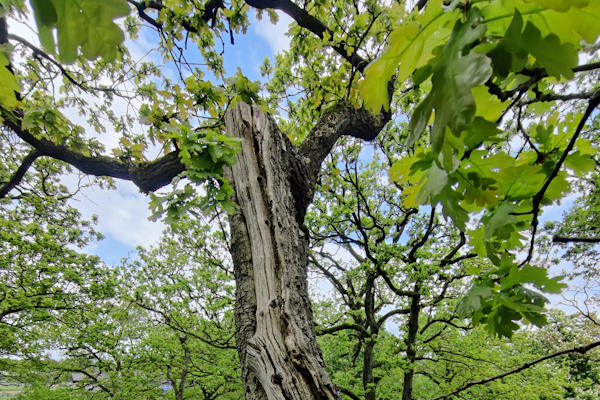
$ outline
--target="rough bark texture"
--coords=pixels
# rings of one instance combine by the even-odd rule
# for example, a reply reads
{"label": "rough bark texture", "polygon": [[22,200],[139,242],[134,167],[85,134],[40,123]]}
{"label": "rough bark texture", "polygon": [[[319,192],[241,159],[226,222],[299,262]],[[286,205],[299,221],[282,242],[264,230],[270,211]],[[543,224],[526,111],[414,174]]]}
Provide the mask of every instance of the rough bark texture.
{"label": "rough bark texture", "polygon": [[420,295],[418,294],[420,290],[420,285],[418,281],[414,287],[414,293],[417,293],[411,300],[408,324],[408,331],[405,339],[406,347],[406,354],[409,365],[404,374],[403,383],[402,400],[412,400],[413,387],[415,370],[414,364],[416,359],[416,341],[419,324],[419,315],[421,307],[420,302]]}
{"label": "rough bark texture", "polygon": [[240,212],[230,216],[233,255],[237,287],[236,302],[236,335],[247,399],[291,400],[338,399],[337,391],[326,373],[315,335],[312,311],[308,295],[306,271],[308,254],[308,238],[302,223],[307,203],[306,196],[307,169],[306,164],[296,149],[278,129],[275,123],[257,107],[239,104],[225,116],[229,134],[242,139],[242,148],[238,155],[238,160],[230,172]]}

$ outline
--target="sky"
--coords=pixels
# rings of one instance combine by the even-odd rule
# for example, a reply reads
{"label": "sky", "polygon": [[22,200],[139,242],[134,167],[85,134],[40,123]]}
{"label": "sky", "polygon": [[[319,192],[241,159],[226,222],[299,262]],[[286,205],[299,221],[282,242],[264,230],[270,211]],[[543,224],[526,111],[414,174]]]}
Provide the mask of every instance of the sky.
{"label": "sky", "polygon": [[[89,219],[94,215],[98,216],[97,230],[104,235],[104,239],[90,244],[86,250],[101,257],[105,262],[112,265],[119,264],[122,258],[133,255],[137,246],[147,247],[157,242],[165,225],[159,221],[150,221],[149,197],[139,192],[136,186],[128,181],[115,180],[116,190],[103,189],[96,187],[87,188],[73,200],[73,206],[80,210],[84,218]],[[251,80],[262,80],[260,68],[266,56],[272,58],[275,54],[288,48],[289,38],[285,35],[292,18],[280,12],[278,23],[272,24],[266,13],[260,21],[256,17],[255,11],[250,9],[250,26],[246,34],[234,34],[235,45],[225,41],[224,58],[227,77],[234,74],[238,67]],[[163,63],[158,52],[147,54],[148,50],[156,47],[157,36],[155,32],[147,28],[141,31],[139,37],[134,41],[128,41],[127,45],[135,59],[149,59],[159,65]],[[31,19],[24,25],[17,25],[11,21],[11,30],[35,43],[39,43],[37,37],[29,27],[35,26],[35,22]],[[561,217],[565,204],[569,207],[573,200],[569,199],[561,205],[548,207],[543,214],[542,221],[557,219]],[[115,148],[121,135],[110,131],[106,134],[99,135],[98,138],[108,149]],[[85,126],[87,122],[74,111],[68,117],[74,122]],[[70,176],[64,179],[67,186],[75,188],[76,176]],[[174,68],[167,66],[166,75],[176,76]],[[145,129],[140,124],[139,129]]]}
{"label": "sky", "polygon": [[[123,258],[135,256],[136,246],[148,247],[157,242],[165,225],[159,221],[150,221],[149,198],[140,192],[131,182],[115,180],[116,190],[107,190],[96,187],[87,188],[73,200],[73,206],[80,210],[84,218],[89,219],[94,215],[98,216],[98,223],[96,229],[104,235],[103,240],[90,244],[85,250],[102,258],[107,264],[118,265]],[[286,49],[289,44],[289,39],[285,34],[292,19],[280,12],[278,24],[272,24],[266,15],[259,21],[251,10],[250,27],[245,35],[235,34],[235,44],[231,45],[226,41],[224,56],[226,75],[233,75],[239,66],[245,76],[252,80],[261,80],[260,69],[264,59]],[[142,57],[151,48],[155,46],[156,36],[142,32],[138,41],[127,44],[134,56]],[[562,204],[546,208],[541,218],[541,224],[547,221],[560,219],[565,209],[573,205],[574,197],[564,199]],[[115,132],[109,133],[98,137],[108,149],[115,147],[119,137]],[[37,38],[25,27],[17,27],[17,33],[37,43]],[[64,178],[67,185],[74,187],[75,176]],[[77,115],[69,115],[76,122],[80,122]],[[552,302],[556,304],[562,299],[553,297]],[[160,64],[159,54],[153,61]],[[32,20],[29,25],[34,25]]]}
{"label": "sky", "polygon": [[[165,226],[161,221],[150,222],[149,197],[139,192],[136,186],[129,181],[115,180],[117,190],[108,190],[95,187],[87,188],[73,200],[73,204],[82,214],[84,218],[89,219],[94,215],[98,216],[98,223],[96,229],[104,235],[104,239],[89,245],[85,250],[102,258],[107,264],[116,265],[124,258],[134,256],[137,245],[147,247],[157,242]],[[252,10],[250,27],[245,35],[239,34],[235,35],[235,45],[226,44],[224,58],[227,75],[233,75],[239,66],[246,77],[252,80],[261,80],[260,69],[265,57],[270,57],[288,47],[289,41],[285,33],[291,20],[287,15],[281,13],[277,24],[272,24],[266,14],[261,20],[257,20]],[[152,45],[152,34],[141,35],[137,43],[128,44],[133,54],[137,53],[141,58]],[[99,137],[108,149],[115,147],[119,136],[110,132]],[[66,177],[67,185],[74,186],[75,177]]]}

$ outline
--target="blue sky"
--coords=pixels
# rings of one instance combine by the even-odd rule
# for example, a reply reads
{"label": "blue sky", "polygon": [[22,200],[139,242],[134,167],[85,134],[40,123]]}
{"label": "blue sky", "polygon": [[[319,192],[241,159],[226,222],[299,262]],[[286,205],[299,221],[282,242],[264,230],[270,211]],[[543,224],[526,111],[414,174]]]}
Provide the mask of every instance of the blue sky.
{"label": "blue sky", "polygon": [[[152,222],[148,220],[150,213],[148,209],[149,198],[139,193],[138,189],[130,182],[118,181],[116,191],[93,189],[87,192],[84,198],[79,198],[77,206],[87,218],[96,213],[99,218],[98,229],[106,238],[90,246],[87,250],[99,256],[109,264],[118,264],[122,258],[135,254],[135,246],[149,246],[157,241],[164,226],[161,222]],[[261,80],[260,67],[266,57],[273,57],[274,54],[287,48],[289,41],[285,34],[291,20],[287,15],[279,13],[280,18],[277,24],[272,24],[266,14],[261,20],[257,20],[254,11],[250,9],[250,26],[246,34],[234,34],[235,44],[232,45],[225,39],[224,59],[227,76],[233,75],[239,66],[245,76],[252,80]],[[140,40],[130,44],[132,53],[138,52],[140,56],[155,45],[158,36],[154,31],[148,30],[140,34]],[[560,205],[547,207],[541,217],[542,224],[547,221],[560,219],[565,208],[570,208],[574,198],[568,198]],[[155,52],[154,62],[161,64],[160,56]],[[367,146],[365,156],[373,149]],[[174,77],[176,73],[175,68],[170,68]],[[194,51],[190,51],[190,57],[194,57]],[[113,134],[116,139],[120,135]],[[109,143],[112,139],[106,138]],[[113,147],[107,144],[107,148]]]}
{"label": "blue sky", "polygon": [[[86,189],[73,203],[81,212],[84,217],[89,219],[94,214],[100,219],[97,228],[106,238],[90,245],[86,250],[101,257],[109,265],[118,265],[123,257],[134,256],[136,246],[150,246],[158,240],[164,227],[162,223],[149,221],[150,212],[148,208],[149,198],[140,193],[132,183],[124,181],[116,181],[117,190],[105,190],[97,188]],[[265,57],[273,57],[274,54],[287,48],[288,40],[285,34],[291,19],[281,13],[279,23],[274,26],[266,15],[259,21],[255,18],[254,11],[251,10],[250,26],[246,35],[235,34],[235,44],[231,45],[226,39],[224,57],[227,76],[233,75],[239,66],[245,76],[252,80],[261,80],[260,69]],[[572,206],[574,197],[569,197],[560,205],[552,206],[545,209],[541,219],[542,224],[547,221],[560,219],[565,209]],[[132,52],[136,47],[140,56],[156,43],[156,35],[146,32],[141,35],[140,41],[132,46]],[[98,138],[105,143],[107,148],[113,148],[120,135],[113,133]],[[37,37],[24,27],[18,29],[17,33],[33,42],[37,42]],[[561,299],[552,295],[552,302],[555,306]],[[67,177],[64,181],[74,183],[75,177]],[[78,116],[72,115],[73,120],[79,123]],[[556,267],[552,272],[560,273]],[[28,25],[34,26],[33,20]],[[81,121],[83,126],[86,121]]]}
{"label": "blue sky", "polygon": [[[136,246],[149,246],[157,241],[164,227],[162,223],[149,221],[150,212],[148,208],[149,198],[140,193],[132,183],[125,181],[116,181],[117,190],[107,190],[92,188],[86,190],[75,200],[73,205],[80,210],[86,219],[96,214],[99,218],[97,229],[104,235],[104,239],[89,246],[86,250],[101,257],[108,264],[119,264],[121,259],[135,254]],[[260,67],[266,57],[273,57],[274,54],[287,48],[289,41],[285,34],[292,19],[280,12],[278,24],[272,24],[266,13],[261,20],[257,20],[254,11],[250,9],[250,26],[246,34],[234,34],[235,44],[231,45],[225,37],[224,59],[227,76],[233,75],[239,67],[250,80],[261,80]],[[150,49],[155,47],[158,38],[155,32],[147,30],[141,32],[139,40],[128,44],[133,54],[141,57]],[[542,225],[546,221],[560,219],[565,209],[572,205],[574,197],[570,197],[561,204],[546,208],[541,218]],[[115,147],[120,134],[110,133],[99,138],[109,149]],[[37,37],[26,26],[16,28],[17,33],[33,42],[37,42]],[[69,115],[76,122],[85,125],[85,121],[75,115]],[[160,64],[161,60],[159,53],[153,53],[153,61]],[[73,185],[75,177],[68,177],[64,180]],[[34,21],[29,21],[29,26],[35,26]],[[368,156],[369,146],[363,156]],[[175,76],[176,71],[171,67],[171,72]]]}
{"label": "blue sky", "polygon": [[[113,265],[119,264],[122,258],[134,255],[136,246],[149,246],[157,241],[165,224],[149,221],[150,212],[148,208],[149,198],[140,193],[132,183],[125,181],[116,181],[117,190],[104,190],[96,188],[88,189],[73,203],[87,219],[96,214],[99,221],[96,229],[104,235],[104,239],[89,246],[86,250],[101,257],[107,263]],[[282,13],[277,24],[272,24],[266,14],[260,21],[256,19],[254,11],[250,10],[250,27],[245,35],[239,34],[234,35],[235,44],[225,43],[224,59],[227,76],[233,75],[239,67],[250,80],[261,80],[260,67],[265,59],[286,48],[289,42],[285,34],[291,19]],[[156,33],[142,32],[139,39],[129,46],[133,54],[138,53],[141,57],[157,40]],[[107,148],[112,148],[120,136],[111,132],[107,135],[102,135],[99,139],[105,143]],[[161,63],[160,57],[157,53],[152,61]],[[172,74],[177,73],[172,69]]]}

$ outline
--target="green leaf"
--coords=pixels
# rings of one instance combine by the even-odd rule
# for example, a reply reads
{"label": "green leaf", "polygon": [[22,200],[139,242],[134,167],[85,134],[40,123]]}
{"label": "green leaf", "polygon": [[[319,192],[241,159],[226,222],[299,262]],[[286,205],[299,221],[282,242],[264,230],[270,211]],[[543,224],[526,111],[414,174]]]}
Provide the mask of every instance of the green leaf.
{"label": "green leaf", "polygon": [[480,310],[482,304],[482,300],[490,298],[493,294],[492,288],[482,282],[474,284],[464,297],[460,301],[457,306],[457,312],[460,316],[464,317],[468,317],[472,315],[476,312]]}
{"label": "green leaf", "polygon": [[[481,117],[477,116],[470,125],[466,133],[464,140],[464,145],[466,146],[466,150],[470,151],[478,147],[485,142],[496,142],[500,141],[498,135],[502,132],[498,128],[495,123]],[[478,107],[478,115],[479,113],[479,105]]]}
{"label": "green leaf", "polygon": [[535,3],[542,7],[562,12],[567,11],[571,8],[579,8],[587,6],[591,0],[525,0],[526,3]]}
{"label": "green leaf", "polygon": [[578,55],[576,47],[569,43],[561,44],[559,37],[554,33],[542,38],[541,34],[538,28],[528,21],[523,33],[522,40],[523,49],[525,49],[536,58],[537,63],[547,71],[549,75],[557,77],[561,75],[567,78],[573,78],[573,73],[572,68],[576,66],[578,62]]}
{"label": "green leaf", "polygon": [[519,325],[513,322],[513,321],[521,319],[521,314],[511,308],[504,306],[499,306],[491,312],[486,320],[487,328],[488,332],[500,336],[504,336],[508,338],[512,337],[513,332],[519,328]]}
{"label": "green leaf", "polygon": [[55,28],[57,30],[58,52],[61,62],[70,63],[75,61],[78,54],[78,47],[86,59],[95,59],[101,57],[109,61],[116,57],[118,47],[124,40],[123,32],[112,20],[128,15],[130,10],[125,0],[32,0],[32,6],[34,10],[42,44],[50,52],[55,53],[55,46],[51,31]]}
{"label": "green leaf", "polygon": [[450,22],[456,14],[452,12],[444,12],[442,5],[442,0],[432,0],[427,3],[424,12],[420,13],[415,10],[410,17],[395,29],[391,34],[388,40],[388,45],[385,51],[365,69],[364,78],[359,84],[359,92],[367,108],[376,113],[389,109],[388,82],[395,73],[397,81],[403,83],[413,74],[414,70],[425,65],[431,57],[435,47],[444,40],[450,32]]}
{"label": "green leaf", "polygon": [[501,239],[508,239],[515,230],[514,224],[518,222],[518,218],[511,214],[516,208],[516,206],[507,202],[503,202],[493,211],[485,222],[485,228],[484,239],[487,241],[494,237],[497,237]]}
{"label": "green leaf", "polygon": [[579,177],[583,177],[587,173],[593,170],[597,166],[594,160],[589,154],[582,154],[578,151],[568,155],[565,160],[565,166],[572,169]]}
{"label": "green leaf", "polygon": [[448,176],[447,172],[442,169],[438,167],[436,163],[432,163],[431,168],[427,172],[425,176],[425,182],[422,189],[422,197],[425,199],[432,198],[438,195],[443,189],[446,185],[448,181]]}
{"label": "green leaf", "polygon": [[10,63],[8,57],[0,51],[0,82],[2,82],[2,86],[0,88],[0,106],[10,109],[15,108],[18,104],[15,92],[20,92],[20,87],[13,74],[7,67]]}
{"label": "green leaf", "polygon": [[522,314],[525,313],[538,313],[542,311],[547,300],[542,296],[540,294],[525,288],[519,287],[514,291],[500,293],[498,299],[501,304],[514,310]]}
{"label": "green leaf", "polygon": [[406,143],[409,147],[414,145],[416,142],[422,135],[426,128],[433,110],[433,97],[427,96],[415,109],[412,116],[410,121],[408,135]]}
{"label": "green leaf", "polygon": [[500,118],[510,103],[509,99],[503,102],[494,95],[490,94],[486,86],[480,86],[473,88],[472,92],[476,105],[476,115],[483,117],[485,120],[494,122]]}
{"label": "green leaf", "polygon": [[414,157],[403,157],[402,159],[394,163],[390,168],[388,173],[390,182],[394,182],[399,181],[403,177],[408,177],[409,173],[410,173],[411,167],[414,161]]}
{"label": "green leaf", "polygon": [[55,46],[54,40],[51,28],[56,25],[58,17],[53,2],[48,0],[30,0],[32,8],[33,8],[41,44],[47,50],[54,54]]}
{"label": "green leaf", "polygon": [[545,268],[528,265],[519,268],[515,265],[513,265],[510,270],[509,274],[500,281],[503,290],[511,288],[516,285],[520,285],[524,283],[529,283],[533,284],[541,290],[548,293],[560,293],[567,285],[559,282],[563,277],[548,278],[546,269]]}
{"label": "green leaf", "polygon": [[476,105],[471,89],[486,82],[492,74],[491,61],[486,55],[472,52],[464,54],[466,48],[484,35],[486,29],[484,24],[478,24],[480,15],[477,9],[471,9],[466,20],[457,22],[450,38],[443,49],[440,57],[434,68],[431,91],[424,101],[418,106],[409,124],[409,137],[407,141],[408,145],[412,145],[423,133],[430,115],[435,109],[435,118],[431,133],[431,140],[433,153],[439,153],[443,144],[445,132],[447,127],[457,136],[471,123],[475,115]]}
{"label": "green leaf", "polygon": [[[600,33],[600,25],[598,21],[600,17],[600,2],[593,0],[577,0],[572,2],[568,0],[531,0],[521,1],[512,0],[508,1],[495,1],[482,8],[492,34],[500,36],[505,34],[507,25],[502,15],[510,14],[521,13],[524,20],[532,23],[541,31],[542,35],[554,34],[560,38],[562,43],[570,43],[576,47],[583,40],[590,44],[595,43]],[[569,7],[565,6],[568,1]]]}
{"label": "green leaf", "polygon": [[466,224],[469,220],[469,216],[466,210],[460,206],[459,202],[464,199],[462,195],[454,190],[450,185],[446,185],[439,194],[435,198],[434,200],[439,201],[442,205],[442,211],[445,216],[451,218],[457,228],[463,232],[466,228]]}
{"label": "green leaf", "polygon": [[[499,72],[500,76],[507,76],[509,71],[518,72],[527,64],[527,54],[531,54],[535,58],[537,65],[544,68],[550,76],[573,78],[572,68],[578,64],[578,53],[576,47],[571,43],[562,43],[556,34],[551,33],[544,37],[537,25],[528,20],[523,31],[523,17],[519,11],[515,10],[513,18],[504,36],[490,55],[495,61],[495,67]],[[507,53],[512,55],[512,62],[509,69],[504,63]]]}

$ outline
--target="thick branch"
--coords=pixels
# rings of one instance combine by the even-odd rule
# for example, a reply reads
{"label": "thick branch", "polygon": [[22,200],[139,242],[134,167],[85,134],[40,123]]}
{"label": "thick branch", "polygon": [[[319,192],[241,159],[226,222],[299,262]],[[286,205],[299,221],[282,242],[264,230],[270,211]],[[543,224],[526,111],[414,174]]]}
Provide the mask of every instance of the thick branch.
{"label": "thick branch", "polygon": [[593,237],[589,238],[583,237],[568,237],[556,235],[552,238],[552,243],[600,243],[600,238],[598,237]]}
{"label": "thick branch", "polygon": [[382,316],[377,320],[377,327],[379,328],[384,324],[386,320],[395,315],[408,314],[410,313],[410,309],[395,309],[388,312]]}
{"label": "thick branch", "polygon": [[460,329],[465,331],[469,331],[471,328],[467,326],[461,326],[456,324],[452,322],[452,318],[453,319],[457,317],[452,317],[449,319],[443,319],[441,318],[433,319],[428,322],[420,329],[419,333],[422,334],[432,325],[436,323],[441,323],[449,325],[457,329]]}
{"label": "thick branch", "polygon": [[111,390],[104,385],[99,382],[98,380],[98,376],[95,376],[83,369],[62,368],[61,367],[62,371],[69,372],[77,372],[83,374],[93,382],[92,385],[94,385],[110,395],[113,396],[114,394]]}
{"label": "thick branch", "polygon": [[348,389],[340,386],[338,386],[339,392],[347,396],[353,400],[361,400],[361,398]]}
{"label": "thick branch", "polygon": [[342,136],[350,136],[366,140],[373,140],[379,133],[390,119],[390,113],[374,116],[364,108],[356,109],[353,105],[340,103],[327,110],[300,146],[300,152],[307,160],[308,171],[309,175],[315,178],[320,170],[321,164],[325,158],[330,152],[338,138]]}
{"label": "thick branch", "polygon": [[[152,192],[170,183],[173,178],[186,169],[179,159],[178,152],[172,152],[152,162],[132,163],[127,163],[115,158],[104,156],[87,156],[72,150],[66,146],[56,144],[44,138],[38,139],[27,130],[20,127],[23,116],[21,111],[16,111],[2,116],[4,126],[13,131],[23,140],[35,149],[36,158],[40,156],[47,156],[68,163],[86,174],[118,178],[132,181],[144,193]],[[0,43],[7,43],[8,37],[5,18],[0,18]],[[16,177],[20,181],[19,174],[24,173],[29,166],[23,164],[24,170],[19,169],[11,181]],[[1,199],[12,187],[6,185],[2,190]],[[17,93],[17,98],[21,97]],[[2,192],[7,189],[6,193]]]}
{"label": "thick branch", "polygon": [[4,197],[15,187],[19,184],[27,171],[31,166],[36,159],[41,155],[38,151],[34,149],[28,153],[26,157],[22,160],[21,164],[9,180],[0,187],[0,198]]}
{"label": "thick branch", "polygon": [[347,323],[337,325],[329,328],[317,329],[317,335],[321,336],[323,335],[335,333],[339,331],[346,330],[354,330],[358,332],[363,336],[368,336],[369,334],[363,326],[357,324]]}
{"label": "thick branch", "polygon": [[[247,4],[258,9],[265,9],[269,8],[281,10],[295,20],[297,24],[313,33],[322,39],[327,31],[331,38],[335,34],[319,20],[291,1],[287,0],[244,0]],[[352,65],[357,70],[362,73],[368,62],[358,55],[356,51],[349,53],[346,47],[341,44],[335,44],[331,46],[335,51]]]}
{"label": "thick branch", "polygon": [[454,396],[463,391],[471,387],[488,383],[522,371],[546,360],[570,353],[577,353],[584,354],[596,347],[600,346],[600,341],[597,341],[584,346],[581,346],[556,352],[526,363],[518,367],[511,370],[495,376],[477,381],[470,382],[464,385],[452,392],[438,397],[432,400],[439,400]]}
{"label": "thick branch", "polygon": [[15,122],[21,119],[5,118],[4,125],[12,130],[23,140],[36,149],[40,156],[47,156],[67,163],[87,174],[97,176],[105,176],[132,181],[144,193],[153,192],[170,183],[173,178],[185,170],[185,166],[181,162],[177,152],[172,152],[154,161],[137,163],[127,163],[115,158],[104,156],[87,156],[72,150],[66,146],[56,144],[46,139],[38,139],[28,131],[21,128],[20,123]]}
{"label": "thick branch", "polygon": [[418,10],[422,10],[426,5],[428,1],[429,0],[420,0],[416,3],[415,7],[419,8],[418,9]]}
{"label": "thick branch", "polygon": [[[266,9],[274,9],[281,10],[295,20],[298,25],[308,30],[322,39],[326,31],[332,37],[334,36],[332,31],[328,28],[319,20],[291,1],[287,0],[245,0],[246,4],[261,10]],[[158,30],[162,30],[162,24],[155,19],[149,16],[146,12],[147,9],[152,9],[160,12],[165,7],[160,1],[143,1],[126,0],[136,8],[140,17]],[[368,62],[360,56],[355,51],[349,52],[347,48],[340,43],[332,45],[333,49],[353,66],[357,70],[362,73]],[[207,23],[216,18],[217,10],[224,7],[222,0],[211,0],[206,3],[202,15],[202,20]],[[186,20],[182,20],[180,24],[189,32],[197,33],[197,29]]]}
{"label": "thick branch", "polygon": [[539,93],[535,98],[519,103],[521,105],[527,105],[536,103],[541,102],[564,101],[577,100],[588,100],[596,93],[592,92],[583,92],[581,93],[562,94],[550,93]]}
{"label": "thick branch", "polygon": [[431,210],[428,224],[427,229],[422,238],[413,245],[409,253],[408,258],[408,263],[412,263],[416,262],[416,254],[419,249],[424,246],[432,232],[434,228],[435,214],[435,206]]}

